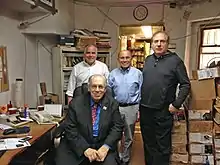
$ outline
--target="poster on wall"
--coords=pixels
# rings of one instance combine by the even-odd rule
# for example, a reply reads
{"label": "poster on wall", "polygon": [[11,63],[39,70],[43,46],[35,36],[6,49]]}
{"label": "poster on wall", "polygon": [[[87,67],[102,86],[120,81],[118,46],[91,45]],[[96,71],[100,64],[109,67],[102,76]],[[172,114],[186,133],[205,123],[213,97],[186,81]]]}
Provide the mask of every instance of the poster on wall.
{"label": "poster on wall", "polygon": [[7,54],[6,47],[2,46],[0,46],[0,92],[4,92],[9,90],[9,84],[8,73],[7,58]]}

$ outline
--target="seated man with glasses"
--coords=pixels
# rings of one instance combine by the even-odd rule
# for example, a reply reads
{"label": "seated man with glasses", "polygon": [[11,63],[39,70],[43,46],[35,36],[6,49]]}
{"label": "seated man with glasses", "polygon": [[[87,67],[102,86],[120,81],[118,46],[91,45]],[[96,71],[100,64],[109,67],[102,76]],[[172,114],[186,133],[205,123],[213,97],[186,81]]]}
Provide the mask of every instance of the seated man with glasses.
{"label": "seated man with glasses", "polygon": [[70,102],[69,107],[68,113],[65,120],[66,124],[64,137],[61,141],[61,143],[57,149],[56,158],[56,165],[116,165],[117,149],[117,143],[120,139],[122,135],[123,123],[119,112],[119,108],[116,100],[115,100],[110,96],[106,95],[106,89],[107,83],[106,78],[102,75],[95,74],[89,78],[88,87],[89,91],[85,94],[76,98],[75,100]]}

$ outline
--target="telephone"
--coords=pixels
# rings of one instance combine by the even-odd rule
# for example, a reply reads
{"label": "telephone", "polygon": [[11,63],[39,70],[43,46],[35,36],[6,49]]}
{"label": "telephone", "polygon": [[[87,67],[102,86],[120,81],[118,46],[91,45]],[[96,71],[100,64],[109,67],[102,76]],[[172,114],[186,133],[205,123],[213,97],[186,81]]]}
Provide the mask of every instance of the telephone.
{"label": "telephone", "polygon": [[54,123],[53,121],[54,119],[55,118],[48,113],[44,111],[31,112],[30,110],[30,117],[34,120],[39,124],[49,124]]}

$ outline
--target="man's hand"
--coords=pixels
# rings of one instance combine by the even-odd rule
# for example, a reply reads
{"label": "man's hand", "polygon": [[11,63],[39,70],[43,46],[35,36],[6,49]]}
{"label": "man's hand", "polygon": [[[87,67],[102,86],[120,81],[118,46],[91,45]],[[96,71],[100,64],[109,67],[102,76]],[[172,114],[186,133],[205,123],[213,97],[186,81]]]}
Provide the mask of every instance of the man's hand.
{"label": "man's hand", "polygon": [[68,96],[68,104],[72,101],[72,97]]}
{"label": "man's hand", "polygon": [[136,120],[136,122],[139,122],[140,120],[140,111],[138,111],[136,115],[137,115]]}
{"label": "man's hand", "polygon": [[169,111],[170,113],[174,113],[175,112],[179,110],[172,105],[171,103],[169,106]]}
{"label": "man's hand", "polygon": [[104,160],[106,157],[109,150],[110,149],[106,146],[104,145],[101,145],[103,146],[99,148],[97,152],[97,161],[104,161]]}
{"label": "man's hand", "polygon": [[84,153],[84,154],[89,160],[91,162],[97,159],[98,151],[94,150],[96,149],[88,148]]}

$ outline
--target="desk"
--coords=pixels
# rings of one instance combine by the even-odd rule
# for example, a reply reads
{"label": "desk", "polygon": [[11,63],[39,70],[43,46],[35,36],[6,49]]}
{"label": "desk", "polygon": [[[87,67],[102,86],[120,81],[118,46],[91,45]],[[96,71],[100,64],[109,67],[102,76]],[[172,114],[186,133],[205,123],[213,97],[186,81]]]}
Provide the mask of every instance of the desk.
{"label": "desk", "polygon": [[[32,122],[34,123],[25,124],[30,127],[30,130],[29,135],[30,135],[33,137],[30,141],[29,139],[30,144],[34,144],[39,138],[56,127],[56,124],[39,125],[39,124]],[[0,158],[1,165],[8,165],[15,156],[25,150],[27,148],[22,148],[20,149],[10,150],[5,152]],[[0,132],[0,135],[2,135],[2,132]]]}

